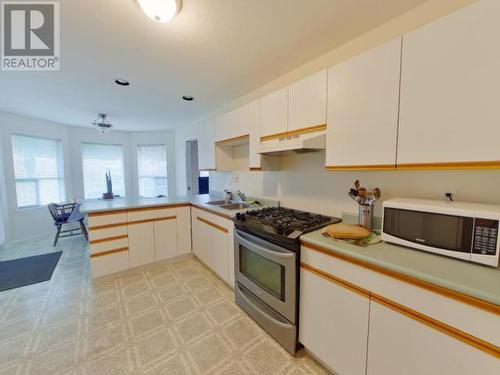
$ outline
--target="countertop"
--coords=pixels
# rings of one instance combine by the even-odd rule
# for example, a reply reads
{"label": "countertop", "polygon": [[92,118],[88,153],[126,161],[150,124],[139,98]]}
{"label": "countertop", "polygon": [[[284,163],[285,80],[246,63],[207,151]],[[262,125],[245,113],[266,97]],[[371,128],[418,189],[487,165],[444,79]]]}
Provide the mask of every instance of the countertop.
{"label": "countertop", "polygon": [[396,245],[384,242],[363,248],[343,241],[326,238],[321,234],[322,229],[301,236],[301,240],[307,243],[313,244],[337,254],[343,255],[417,279],[495,304],[500,306],[500,269],[480,265]]}
{"label": "countertop", "polygon": [[[210,201],[222,199],[221,195],[212,194],[201,195],[179,196],[160,198],[147,198],[138,196],[117,198],[110,200],[93,199],[84,201],[79,210],[84,214],[88,214],[100,212],[110,212],[120,210],[127,210],[153,207],[176,206],[174,205],[192,204],[228,218],[232,218],[239,212],[244,212],[249,209],[256,208],[255,206],[240,210],[230,210],[222,208],[218,206],[206,204]],[[270,205],[277,204],[277,202],[265,200],[261,201],[265,205]]]}

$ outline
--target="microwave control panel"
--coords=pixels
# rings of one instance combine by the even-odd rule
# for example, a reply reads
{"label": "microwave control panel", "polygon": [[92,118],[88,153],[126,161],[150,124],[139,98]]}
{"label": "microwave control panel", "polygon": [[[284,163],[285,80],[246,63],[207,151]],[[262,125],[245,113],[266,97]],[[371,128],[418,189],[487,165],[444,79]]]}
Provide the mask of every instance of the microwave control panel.
{"label": "microwave control panel", "polygon": [[484,219],[480,219],[476,218],[474,223],[473,246],[472,252],[476,254],[489,255],[496,255],[497,242],[498,238],[499,220]]}

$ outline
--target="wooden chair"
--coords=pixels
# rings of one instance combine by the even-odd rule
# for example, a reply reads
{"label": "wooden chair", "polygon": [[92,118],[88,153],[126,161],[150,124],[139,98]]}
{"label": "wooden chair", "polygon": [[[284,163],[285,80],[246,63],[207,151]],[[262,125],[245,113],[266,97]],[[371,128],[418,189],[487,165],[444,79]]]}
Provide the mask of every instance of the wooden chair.
{"label": "wooden chair", "polygon": [[[57,230],[53,245],[55,247],[57,244],[59,238],[68,237],[83,234],[86,240],[88,241],[88,233],[84,223],[84,215],[81,214],[79,210],[81,203],[59,204],[53,203],[48,205],[49,211],[54,221],[54,225],[56,226]],[[67,224],[73,224],[79,222],[79,228],[75,228],[75,227],[63,230],[63,226]],[[61,235],[65,233],[69,234]]]}

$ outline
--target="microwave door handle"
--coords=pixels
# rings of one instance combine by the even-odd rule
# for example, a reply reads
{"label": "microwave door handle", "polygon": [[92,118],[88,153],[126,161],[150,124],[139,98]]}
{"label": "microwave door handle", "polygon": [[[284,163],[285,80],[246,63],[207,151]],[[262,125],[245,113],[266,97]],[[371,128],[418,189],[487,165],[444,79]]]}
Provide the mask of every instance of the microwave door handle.
{"label": "microwave door handle", "polygon": [[267,256],[277,259],[275,258],[282,259],[290,259],[295,258],[295,253],[289,252],[281,252],[270,250],[258,245],[251,242],[247,240],[240,235],[236,232],[235,234],[237,238],[238,242],[239,242],[249,249],[257,250],[257,251],[267,255]]}

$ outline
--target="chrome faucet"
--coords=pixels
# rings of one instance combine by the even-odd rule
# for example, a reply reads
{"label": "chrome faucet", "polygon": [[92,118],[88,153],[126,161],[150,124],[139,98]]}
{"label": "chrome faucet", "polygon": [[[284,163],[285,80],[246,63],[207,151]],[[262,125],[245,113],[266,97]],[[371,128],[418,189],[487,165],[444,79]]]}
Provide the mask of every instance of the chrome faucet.
{"label": "chrome faucet", "polygon": [[228,203],[233,200],[233,195],[231,191],[229,190],[224,190],[225,194],[224,197],[224,201],[225,199],[226,203]]}
{"label": "chrome faucet", "polygon": [[243,193],[239,190],[237,190],[236,193],[239,197],[242,202],[246,202],[247,199],[245,194]]}

